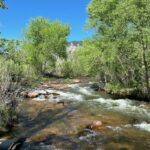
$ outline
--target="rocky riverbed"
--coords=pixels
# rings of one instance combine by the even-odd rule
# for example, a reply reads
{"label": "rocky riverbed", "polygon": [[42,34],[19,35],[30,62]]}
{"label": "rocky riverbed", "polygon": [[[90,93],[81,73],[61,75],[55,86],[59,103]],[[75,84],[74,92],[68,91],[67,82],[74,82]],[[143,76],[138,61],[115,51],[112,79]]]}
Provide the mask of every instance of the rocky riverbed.
{"label": "rocky riverbed", "polygon": [[20,111],[19,122],[10,134],[1,137],[1,144],[9,140],[21,139],[25,139],[22,143],[21,150],[34,150],[38,149],[43,150],[59,149],[64,150],[95,150],[104,149],[119,150],[123,149],[130,150],[143,150],[150,149],[150,104],[144,102],[132,101],[128,99],[121,99],[115,100],[110,98],[106,93],[102,92],[97,92],[93,91],[90,87],[92,83],[82,82],[78,81],[80,80],[74,80],[70,84],[58,81],[50,81],[46,83],[42,83],[34,89],[27,90],[22,92],[21,95],[25,97],[19,104]]}

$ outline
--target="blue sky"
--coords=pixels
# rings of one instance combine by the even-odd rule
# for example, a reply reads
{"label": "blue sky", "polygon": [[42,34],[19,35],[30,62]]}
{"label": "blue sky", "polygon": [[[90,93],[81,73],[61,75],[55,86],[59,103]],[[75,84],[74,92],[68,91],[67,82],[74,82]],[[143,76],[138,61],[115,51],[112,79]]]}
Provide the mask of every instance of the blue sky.
{"label": "blue sky", "polygon": [[89,4],[90,0],[6,0],[6,3],[8,7],[8,10],[0,10],[0,30],[2,33],[0,36],[2,37],[19,39],[23,37],[23,31],[31,19],[38,16],[42,16],[48,18],[52,21],[56,19],[61,21],[62,22],[70,24],[71,28],[71,33],[69,37],[68,38],[69,41],[77,40],[81,40],[85,38],[89,37],[93,34],[91,33],[93,32],[85,30],[84,28],[87,18],[86,6]]}

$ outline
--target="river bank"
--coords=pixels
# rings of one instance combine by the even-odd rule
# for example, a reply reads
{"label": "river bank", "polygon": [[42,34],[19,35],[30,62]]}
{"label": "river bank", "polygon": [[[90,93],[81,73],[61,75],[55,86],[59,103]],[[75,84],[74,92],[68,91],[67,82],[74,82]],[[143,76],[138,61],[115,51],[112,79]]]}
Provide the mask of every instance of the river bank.
{"label": "river bank", "polygon": [[117,88],[119,89],[111,88],[106,88],[106,92],[111,95],[114,99],[126,98],[134,100],[149,102],[150,102],[149,96],[148,95],[146,91],[147,90],[135,88]]}

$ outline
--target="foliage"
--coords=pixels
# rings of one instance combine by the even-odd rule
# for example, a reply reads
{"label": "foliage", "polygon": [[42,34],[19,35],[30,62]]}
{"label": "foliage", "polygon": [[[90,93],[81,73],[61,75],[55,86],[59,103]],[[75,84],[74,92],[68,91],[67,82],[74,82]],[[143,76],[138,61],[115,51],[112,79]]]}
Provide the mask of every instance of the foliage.
{"label": "foliage", "polygon": [[65,77],[69,77],[73,76],[73,72],[72,63],[70,60],[70,58],[69,58],[66,60],[62,59],[64,60],[58,60],[56,64],[56,70],[59,75],[63,75]]}
{"label": "foliage", "polygon": [[4,9],[7,8],[5,2],[5,0],[0,0],[0,8]]}
{"label": "foliage", "polygon": [[67,59],[63,60],[59,60],[58,59],[56,69],[57,67],[57,72],[59,72],[59,74],[62,74],[67,77],[85,76],[91,76],[97,74],[96,72],[99,68],[100,64],[99,55],[100,57],[100,52],[95,45],[96,41],[92,40],[85,40],[82,45],[82,46],[78,48],[73,52],[68,54],[68,55]]}
{"label": "foliage", "polygon": [[20,84],[18,82],[14,82],[12,77],[11,74],[13,68],[10,67],[10,64],[6,63],[5,63],[4,59],[1,59],[0,62],[0,73],[1,71],[0,80],[0,128],[3,127],[5,127],[9,129],[13,126],[14,122],[17,118],[17,95],[20,89]]}
{"label": "foliage", "polygon": [[106,82],[115,83],[115,84],[119,83],[127,87],[134,87],[141,86],[146,87],[148,92],[150,91],[149,80],[149,70],[150,62],[148,57],[150,52],[150,9],[150,3],[147,1],[132,0],[128,1],[112,0],[105,1],[101,0],[92,0],[88,7],[89,18],[89,22],[88,26],[95,29],[96,34],[95,37],[96,41],[99,41],[98,47],[101,52],[101,68],[100,72],[104,77]]}
{"label": "foliage", "polygon": [[74,55],[73,53],[73,58],[74,58],[72,62],[73,62],[74,74],[78,75],[82,75],[84,76],[96,74],[97,69],[98,68],[96,67],[100,65],[99,63],[100,59],[99,61],[100,52],[95,45],[96,45],[96,41],[92,40],[85,40],[83,43],[82,47],[81,47],[75,51]]}
{"label": "foliage", "polygon": [[61,23],[57,21],[51,22],[47,19],[40,17],[33,19],[27,28],[25,35],[26,39],[24,46],[24,48],[26,55],[26,61],[35,68],[37,72],[42,73],[51,68],[53,68],[55,67],[55,63],[58,57],[59,58],[66,58],[66,42],[67,44],[66,38],[68,35],[70,31],[69,26]]}

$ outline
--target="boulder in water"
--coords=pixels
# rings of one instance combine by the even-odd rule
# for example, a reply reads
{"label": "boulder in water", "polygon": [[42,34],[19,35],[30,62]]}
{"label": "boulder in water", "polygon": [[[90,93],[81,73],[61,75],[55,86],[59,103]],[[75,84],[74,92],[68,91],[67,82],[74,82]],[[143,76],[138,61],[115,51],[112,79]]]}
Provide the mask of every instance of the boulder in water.
{"label": "boulder in water", "polygon": [[39,93],[35,92],[29,92],[27,96],[27,98],[35,98],[39,96]]}
{"label": "boulder in water", "polygon": [[97,83],[93,83],[90,87],[91,88],[95,91],[104,91],[106,90]]}
{"label": "boulder in water", "polygon": [[103,125],[104,124],[100,121],[93,121],[92,123],[86,126],[87,129],[91,129],[93,130],[96,129],[94,130],[100,129]]}
{"label": "boulder in water", "polygon": [[97,83],[93,83],[90,87],[91,88],[95,91],[98,91],[99,89],[99,85]]}

